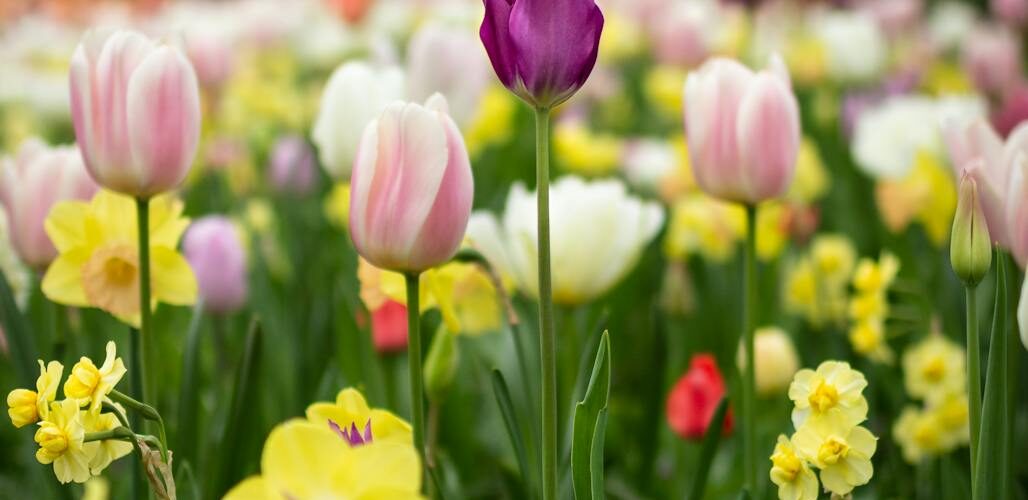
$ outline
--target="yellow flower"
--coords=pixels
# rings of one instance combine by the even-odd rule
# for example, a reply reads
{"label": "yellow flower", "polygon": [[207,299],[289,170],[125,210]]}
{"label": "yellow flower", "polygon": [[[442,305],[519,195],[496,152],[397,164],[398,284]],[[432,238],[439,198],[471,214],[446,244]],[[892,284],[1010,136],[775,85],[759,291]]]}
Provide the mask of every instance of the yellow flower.
{"label": "yellow flower", "polygon": [[855,426],[866,419],[868,408],[867,401],[862,395],[862,391],[868,383],[862,373],[851,368],[848,363],[837,361],[825,361],[818,366],[817,370],[804,369],[797,372],[789,389],[789,396],[796,404],[791,416],[795,427],[799,429],[808,423],[824,424],[830,427],[843,429]]}
{"label": "yellow flower", "polygon": [[421,467],[416,450],[411,444],[394,441],[374,441],[368,444],[351,446],[328,426],[317,425],[297,418],[274,428],[264,445],[261,462],[261,475],[249,477],[229,491],[225,498],[229,500],[344,498],[354,500],[390,499],[394,500],[421,499]]}
{"label": "yellow flower", "polygon": [[969,424],[968,397],[965,393],[953,393],[928,403],[927,411],[931,412],[935,417],[940,430],[944,449],[949,450],[968,443],[970,435]]}
{"label": "yellow flower", "polygon": [[37,460],[43,465],[52,464],[57,479],[63,484],[72,481],[80,483],[90,478],[89,464],[99,444],[95,442],[84,443],[85,431],[80,418],[79,405],[73,400],[67,399],[53,404],[47,417],[39,423],[39,429],[35,432],[34,440],[40,446],[36,453]]}
{"label": "yellow flower", "polygon": [[881,319],[869,319],[871,320],[861,321],[851,326],[848,337],[853,348],[856,352],[878,362],[891,364],[894,357],[894,353],[888,345],[885,339],[884,328]]}
{"label": "yellow flower", "polygon": [[334,185],[324,202],[323,208],[325,215],[329,222],[339,228],[344,230],[348,229],[350,204],[350,187],[349,183],[343,182]]}
{"label": "yellow flower", "polygon": [[967,73],[957,63],[940,59],[930,65],[926,75],[922,80],[921,86],[925,91],[934,95],[943,96],[957,94],[968,94],[974,92],[974,86]]}
{"label": "yellow flower", "polygon": [[965,366],[966,358],[963,348],[938,333],[933,333],[907,350],[902,359],[906,391],[913,397],[933,401],[951,394],[959,393],[966,390]]}
{"label": "yellow flower", "polygon": [[599,43],[599,58],[605,63],[626,60],[640,53],[643,48],[643,40],[645,40],[645,34],[641,32],[639,24],[630,17],[611,12],[605,15],[605,20]]}
{"label": "yellow flower", "polygon": [[582,121],[572,120],[559,122],[555,128],[553,140],[555,155],[560,161],[561,166],[572,172],[588,176],[598,176],[608,174],[616,170],[620,165],[624,147],[622,141],[614,135],[592,132]]}
{"label": "yellow flower", "polygon": [[662,177],[658,190],[661,198],[666,202],[671,203],[687,193],[696,189],[696,185],[689,156],[688,147],[683,134],[676,134],[668,141],[674,153],[675,167]]}
{"label": "yellow flower", "polygon": [[792,36],[788,39],[784,57],[791,74],[798,84],[809,86],[813,86],[825,78],[827,67],[827,50],[819,38],[807,33]]}
{"label": "yellow flower", "polygon": [[338,393],[335,403],[320,402],[310,405],[305,412],[309,422],[328,429],[333,429],[333,425],[341,430],[348,430],[354,427],[363,437],[365,430],[370,429],[370,435],[373,442],[392,441],[409,445],[413,444],[412,429],[408,423],[387,410],[370,408],[362,394],[354,388],[346,388]]}
{"label": "yellow flower", "polygon": [[937,418],[929,412],[924,412],[912,406],[908,406],[902,411],[893,428],[893,435],[901,448],[904,459],[911,464],[918,464],[925,456],[937,456],[943,452],[943,434]]}
{"label": "yellow flower", "polygon": [[740,206],[725,202],[701,193],[693,193],[680,198],[673,206],[670,220],[663,244],[665,254],[671,259],[682,260],[693,254],[699,254],[705,258],[717,262],[724,262],[733,256],[739,239],[746,233],[746,213]]}
{"label": "yellow flower", "polygon": [[116,348],[113,341],[109,341],[106,345],[106,357],[101,367],[97,368],[93,362],[88,357],[81,357],[79,362],[74,365],[64,387],[64,393],[66,397],[77,401],[80,405],[89,404],[90,411],[98,411],[106,395],[110,393],[127,371],[122,360],[116,356]]}
{"label": "yellow flower", "polygon": [[665,117],[680,119],[683,107],[683,90],[686,77],[686,73],[683,69],[669,65],[657,65],[651,68],[644,77],[643,87],[644,93],[651,106],[661,112]]}
{"label": "yellow flower", "polygon": [[770,472],[770,478],[778,487],[778,499],[783,500],[816,500],[818,496],[818,489],[819,483],[815,475],[806,462],[798,456],[791,442],[783,435],[779,435],[773,454],[770,458],[772,465]]}
{"label": "yellow flower", "polygon": [[[111,313],[126,323],[137,325],[140,313],[138,251],[135,201],[130,197],[102,190],[89,202],[63,201],[54,206],[45,222],[46,231],[60,255],[49,267],[43,280],[42,289],[46,296],[55,302],[78,307],[98,307]],[[159,301],[182,306],[194,303],[197,295],[197,284],[189,263],[174,249],[190,220],[181,216],[183,203],[168,196],[159,196],[150,201],[150,247],[153,308]]]}
{"label": "yellow flower", "polygon": [[763,261],[769,261],[775,259],[782,253],[788,242],[788,236],[789,212],[787,207],[780,202],[770,201],[759,206],[756,219],[757,226],[756,231],[757,235],[756,250],[757,256]]}
{"label": "yellow flower", "polygon": [[11,391],[7,397],[8,413],[13,425],[18,428],[37,422],[39,419],[39,415],[36,404],[38,399],[35,391],[19,388]]}
{"label": "yellow flower", "polygon": [[514,119],[517,109],[517,103],[512,95],[504,87],[497,85],[492,85],[482,94],[477,111],[463,131],[466,145],[470,156],[476,158],[487,146],[504,143],[509,139],[514,129]]}
{"label": "yellow flower", "polygon": [[865,427],[839,427],[826,421],[816,422],[812,421],[800,428],[792,438],[792,442],[801,457],[820,469],[820,479],[826,490],[836,495],[842,496],[851,492],[854,487],[868,483],[873,475],[873,467],[871,460],[877,446],[877,439]]}
{"label": "yellow flower", "polygon": [[[110,463],[132,452],[133,446],[130,442],[110,439],[97,442],[97,447],[89,463],[90,470],[93,475],[100,475]],[[122,424],[113,413],[102,413],[90,411],[81,412],[82,423],[85,431],[89,433],[107,431],[118,427]]]}
{"label": "yellow flower", "polygon": [[885,224],[890,231],[897,232],[904,230],[909,223],[916,220],[922,224],[930,240],[939,247],[947,242],[957,199],[956,187],[952,175],[935,154],[925,151],[920,151],[915,156],[914,165],[909,174],[901,179],[880,181],[876,187],[875,196],[878,207]]}
{"label": "yellow flower", "polygon": [[899,262],[897,258],[889,253],[883,253],[877,262],[871,259],[865,258],[860,261],[854,274],[852,283],[855,289],[860,292],[884,292],[892,283],[899,269]]}
{"label": "yellow flower", "polygon": [[826,323],[840,324],[846,319],[847,303],[847,284],[853,269],[855,260],[855,251],[853,245],[847,238],[837,235],[819,235],[813,241],[808,255],[802,257],[789,268],[785,283],[785,295],[786,307],[790,312],[804,316],[813,326],[822,326]]}
{"label": "yellow flower", "polygon": [[39,359],[40,375],[37,379],[35,391],[24,389],[16,389],[10,392],[7,399],[7,403],[9,407],[8,413],[14,426],[18,428],[35,423],[48,415],[50,403],[54,401],[63,371],[63,366],[58,361],[51,361],[45,367],[43,361]]}
{"label": "yellow flower", "polygon": [[84,492],[82,500],[108,500],[110,497],[110,485],[108,480],[101,476],[95,476],[86,481],[84,488]]}
{"label": "yellow flower", "polygon": [[856,258],[856,253],[852,242],[843,235],[818,235],[813,241],[811,247],[811,256],[816,270],[821,281],[844,286],[846,281],[853,271]]}

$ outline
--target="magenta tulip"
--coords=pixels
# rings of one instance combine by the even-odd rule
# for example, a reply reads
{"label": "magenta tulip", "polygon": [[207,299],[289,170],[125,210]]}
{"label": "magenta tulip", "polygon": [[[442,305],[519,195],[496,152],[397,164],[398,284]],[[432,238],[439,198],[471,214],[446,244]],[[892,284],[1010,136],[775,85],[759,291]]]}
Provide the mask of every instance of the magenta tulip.
{"label": "magenta tulip", "polygon": [[183,251],[195,275],[205,310],[216,313],[226,313],[235,311],[244,305],[247,297],[247,264],[246,253],[241,236],[235,225],[227,218],[220,216],[206,216],[194,222],[185,234],[183,241]]}
{"label": "magenta tulip", "polygon": [[173,189],[185,178],[196,152],[200,129],[200,105],[197,78],[189,61],[178,49],[152,41],[138,33],[129,31],[106,33],[94,30],[87,32],[72,58],[70,75],[71,109],[75,131],[87,169],[96,181],[103,187],[129,195],[144,198]]}
{"label": "magenta tulip", "polygon": [[423,105],[397,101],[387,106],[380,116],[366,127],[359,148],[351,180],[350,231],[357,251],[375,267],[404,272],[419,272],[448,261],[457,251],[465,233],[473,198],[473,180],[467,151],[457,126],[447,113],[445,98],[436,93]]}

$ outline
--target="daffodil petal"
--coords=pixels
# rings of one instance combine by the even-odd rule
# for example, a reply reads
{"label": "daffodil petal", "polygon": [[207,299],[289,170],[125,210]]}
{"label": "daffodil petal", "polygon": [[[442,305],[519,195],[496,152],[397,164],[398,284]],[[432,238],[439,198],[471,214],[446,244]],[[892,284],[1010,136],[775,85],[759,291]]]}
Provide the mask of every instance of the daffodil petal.
{"label": "daffodil petal", "polygon": [[89,258],[89,251],[81,248],[60,254],[51,264],[42,281],[42,290],[45,296],[55,302],[71,306],[86,307],[90,305],[85,293],[82,283],[82,267]]}
{"label": "daffodil petal", "polygon": [[88,209],[88,203],[81,201],[62,201],[52,207],[44,223],[46,233],[57,250],[62,253],[67,252],[77,247],[87,245],[85,215]]}
{"label": "daffodil petal", "polygon": [[190,305],[195,303],[198,291],[197,282],[192,270],[185,258],[175,251],[167,247],[155,246],[151,250],[152,287],[155,299],[174,305]]}

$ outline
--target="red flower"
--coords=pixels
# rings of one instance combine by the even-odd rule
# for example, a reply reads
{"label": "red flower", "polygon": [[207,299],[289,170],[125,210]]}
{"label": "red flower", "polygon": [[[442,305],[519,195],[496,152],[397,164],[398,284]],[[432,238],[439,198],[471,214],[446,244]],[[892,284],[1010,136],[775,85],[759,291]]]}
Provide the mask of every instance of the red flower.
{"label": "red flower", "polygon": [[407,307],[402,303],[392,300],[388,300],[372,312],[372,332],[374,348],[380,353],[388,353],[401,351],[406,349],[408,332],[407,323]]}
{"label": "red flower", "polygon": [[[709,426],[720,400],[726,394],[725,385],[712,354],[698,354],[692,358],[689,369],[678,381],[669,394],[667,404],[667,416],[669,425],[675,433],[686,439],[701,439]],[[733,426],[731,408],[724,419],[723,434],[730,434]]]}

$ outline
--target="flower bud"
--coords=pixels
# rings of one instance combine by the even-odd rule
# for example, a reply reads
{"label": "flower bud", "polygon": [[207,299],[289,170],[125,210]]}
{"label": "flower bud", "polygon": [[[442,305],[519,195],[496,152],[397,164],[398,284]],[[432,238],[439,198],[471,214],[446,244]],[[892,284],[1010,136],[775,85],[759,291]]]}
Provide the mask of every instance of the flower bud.
{"label": "flower bud", "polygon": [[[717,406],[726,392],[723,379],[717,367],[714,357],[708,354],[698,354],[692,358],[689,369],[678,381],[670,392],[667,403],[667,416],[668,422],[673,431],[683,438],[697,440],[703,437],[714,416]],[[723,433],[727,435],[731,432],[733,424],[730,409],[724,420]]]}
{"label": "flower bud", "polygon": [[39,419],[37,408],[37,392],[25,389],[15,389],[10,392],[7,397],[8,413],[13,425],[18,428],[37,422]]}
{"label": "flower bud", "polygon": [[39,429],[35,434],[34,439],[41,449],[38,452],[53,458],[60,457],[68,447],[69,442],[68,435],[60,428],[56,426],[46,426]]}
{"label": "flower bud", "polygon": [[[785,331],[776,327],[765,327],[755,331],[754,341],[756,390],[758,394],[765,396],[776,394],[789,385],[799,368],[799,361],[797,352],[791,339]],[[745,352],[745,344],[738,351],[737,364],[740,370],[744,370],[746,365]]]}
{"label": "flower bud", "polygon": [[276,192],[292,194],[301,196],[310,193],[314,186],[317,179],[317,174],[315,170],[314,151],[302,137],[292,135],[282,137],[276,142],[270,155],[269,176],[269,183]]}
{"label": "flower bud", "polygon": [[231,220],[221,216],[206,216],[194,222],[186,233],[183,242],[185,256],[196,276],[200,294],[206,310],[216,313],[228,313],[237,310],[243,306],[247,298],[247,264],[246,251],[239,232]]}
{"label": "flower bud", "polygon": [[1019,326],[1020,335],[1022,342],[1026,349],[1028,349],[1028,273],[1026,273],[1021,292],[1017,314],[1017,319]]}
{"label": "flower bud", "polygon": [[94,391],[101,380],[101,374],[99,370],[89,358],[82,357],[79,362],[74,365],[70,374],[64,386],[64,392],[66,397],[74,399],[86,399],[91,397]]}
{"label": "flower bud", "polygon": [[424,106],[412,103],[397,102],[389,105],[378,119],[371,122],[365,130],[351,180],[350,234],[358,253],[376,267],[401,272],[420,272],[449,260],[456,253],[463,238],[470,214],[473,195],[473,181],[469,159],[462,137],[456,125],[446,112],[446,100],[436,93]]}
{"label": "flower bud", "polygon": [[200,133],[200,105],[197,78],[189,61],[178,49],[157,43],[136,32],[122,31],[107,33],[94,30],[87,32],[72,58],[70,71],[71,109],[75,131],[87,169],[97,183],[106,188],[136,197],[149,197],[175,188],[185,177],[194,159]]}
{"label": "flower bud", "polygon": [[959,189],[958,203],[952,229],[950,251],[951,264],[958,277],[969,286],[976,285],[986,274],[991,264],[992,246],[988,228],[979,198],[977,184],[974,178],[965,171],[962,177]]}
{"label": "flower bud", "polygon": [[444,399],[454,379],[459,363],[459,351],[455,336],[442,324],[434,337],[425,360],[424,369],[426,394],[431,401],[438,403]]}

